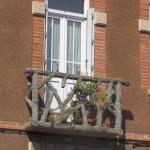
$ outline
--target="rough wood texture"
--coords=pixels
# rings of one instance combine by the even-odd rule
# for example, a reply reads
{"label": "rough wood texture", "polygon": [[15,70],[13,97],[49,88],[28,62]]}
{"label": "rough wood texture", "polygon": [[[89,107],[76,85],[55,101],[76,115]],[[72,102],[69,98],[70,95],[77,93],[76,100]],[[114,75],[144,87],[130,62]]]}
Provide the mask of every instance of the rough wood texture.
{"label": "rough wood texture", "polygon": [[100,109],[99,104],[95,105],[97,106],[97,120],[96,125],[99,127],[103,126],[102,125],[102,120],[103,110]]}
{"label": "rough wood texture", "polygon": [[121,103],[121,82],[118,82],[116,88],[116,95],[115,110],[115,128],[117,129],[121,129],[122,122],[122,118]]}
{"label": "rough wood texture", "polygon": [[63,78],[62,79],[61,87],[64,88],[67,80],[67,76],[63,76],[65,77]]}
{"label": "rough wood texture", "polygon": [[40,75],[44,75],[46,76],[50,74],[54,74],[52,75],[59,78],[64,78],[65,75],[68,79],[78,80],[79,79],[83,79],[81,80],[86,81],[97,82],[98,80],[102,80],[102,83],[109,83],[109,81],[114,81],[112,82],[117,83],[119,81],[124,85],[128,86],[129,84],[129,82],[125,80],[117,79],[109,79],[98,77],[94,77],[79,75],[70,74],[58,72],[50,72],[42,70],[37,69],[27,68],[25,72],[26,74],[30,74],[33,75],[31,74],[36,73]]}
{"label": "rough wood texture", "polygon": [[57,91],[51,83],[50,82],[47,84],[50,90],[54,92],[53,93],[58,103],[60,109],[63,110],[64,107],[60,97],[58,93],[57,92]]}
{"label": "rough wood texture", "polygon": [[[64,129],[76,131],[97,132],[102,132],[110,134],[122,134],[121,125],[122,121],[121,106],[121,86],[124,85],[129,85],[128,81],[124,81],[119,79],[106,79],[94,77],[82,76],[75,75],[63,73],[49,72],[35,69],[26,69],[26,73],[30,83],[29,87],[30,91],[28,96],[25,98],[27,103],[31,109],[32,111],[32,118],[31,122],[27,123],[27,127],[46,127],[51,128]],[[51,82],[51,79],[56,77],[61,78],[62,78],[62,80],[61,87],[64,88],[66,84],[67,79],[70,79],[82,81],[95,82],[97,86],[100,86],[101,84],[105,84],[107,88],[107,95],[106,99],[111,101],[113,94],[116,95],[115,101],[113,103],[109,104],[106,105],[102,111],[100,107],[98,101],[92,101],[95,106],[96,111],[97,115],[95,119],[96,123],[91,126],[88,123],[88,118],[89,112],[90,111],[86,110],[84,102],[78,102],[75,106],[71,107],[66,106],[73,98],[75,94],[74,87],[67,96],[65,100],[63,101],[59,95],[56,88],[55,88]],[[49,89],[50,95],[48,99],[47,98],[45,103],[44,108],[41,109],[43,114],[39,115],[39,108],[38,104],[39,94],[40,94],[39,89],[44,89],[45,85],[47,85]],[[115,127],[113,128],[103,128],[102,126],[103,122],[102,122],[105,109],[115,116]],[[81,119],[81,125],[76,125],[78,124],[73,122],[69,123],[67,121],[68,117],[77,111],[80,111],[81,115],[82,116],[78,119]],[[60,110],[60,116],[58,120],[57,121],[53,120],[52,122],[50,119],[48,123],[48,117],[53,114],[56,110]],[[58,107],[54,109],[51,108],[51,104],[54,98],[54,96],[57,101],[58,105]],[[43,76],[43,81],[38,81],[38,75]],[[44,95],[44,90],[43,93]],[[65,112],[68,111],[67,113]]]}
{"label": "rough wood texture", "polygon": [[43,113],[41,117],[41,121],[40,119],[41,122],[45,122],[47,119],[49,111],[50,113],[50,108],[53,98],[54,95],[53,90],[50,94],[49,98],[48,99],[45,104],[45,107]]}
{"label": "rough wood texture", "polygon": [[87,114],[84,103],[82,104],[81,105],[82,118],[83,120],[82,119],[83,125],[84,127],[88,125],[87,118]]}
{"label": "rough wood texture", "polygon": [[107,100],[111,100],[111,98],[114,93],[114,89],[113,88],[114,84],[113,81],[110,81],[108,85],[107,92]]}
{"label": "rough wood texture", "polygon": [[44,123],[39,121],[37,122],[29,122],[26,124],[26,128],[29,129],[35,127],[35,128],[44,127],[54,129],[54,128],[57,129],[61,129],[70,131],[70,133],[73,132],[77,131],[82,132],[96,133],[100,133],[113,135],[122,135],[122,130],[117,129],[113,128],[107,128],[95,126],[85,126],[72,124],[68,123],[64,124],[60,123],[58,124]]}
{"label": "rough wood texture", "polygon": [[33,75],[32,87],[31,85],[32,93],[32,120],[34,121],[38,121],[38,75],[39,74],[35,73]]}

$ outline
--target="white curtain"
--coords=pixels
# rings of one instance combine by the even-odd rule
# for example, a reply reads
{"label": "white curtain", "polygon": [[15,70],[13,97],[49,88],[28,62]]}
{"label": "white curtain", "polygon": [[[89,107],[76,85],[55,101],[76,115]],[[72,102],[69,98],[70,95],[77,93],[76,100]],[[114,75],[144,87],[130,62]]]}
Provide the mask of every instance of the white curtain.
{"label": "white curtain", "polygon": [[46,63],[47,68],[45,69],[53,71],[56,71],[54,72],[59,71],[59,57],[60,41],[60,20],[58,19],[52,18],[48,18],[48,27],[47,42],[47,54],[46,59],[47,59]]}
{"label": "white curtain", "polygon": [[57,72],[59,71],[59,55],[60,51],[59,53],[60,45],[60,20],[58,19],[53,19],[53,40],[52,55],[52,71]]}
{"label": "white curtain", "polygon": [[[80,74],[80,70],[81,56],[81,23],[75,23],[75,27],[74,34],[75,32],[74,47],[74,63],[75,61],[74,68],[74,73],[79,74]],[[77,63],[79,64],[76,64]]]}
{"label": "white curtain", "polygon": [[68,21],[67,26],[67,71],[68,73],[72,73],[75,74],[80,73],[80,69],[81,57],[81,24],[80,22]]}

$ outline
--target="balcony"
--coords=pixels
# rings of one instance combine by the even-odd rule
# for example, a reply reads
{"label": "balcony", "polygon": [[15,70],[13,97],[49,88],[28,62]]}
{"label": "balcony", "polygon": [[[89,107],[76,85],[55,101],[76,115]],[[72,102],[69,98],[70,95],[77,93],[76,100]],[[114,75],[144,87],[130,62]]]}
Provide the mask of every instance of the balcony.
{"label": "balcony", "polygon": [[[47,132],[78,135],[101,136],[123,136],[122,121],[121,97],[122,95],[122,86],[127,86],[129,85],[128,81],[117,79],[107,79],[96,77],[82,76],[63,73],[49,72],[41,70],[28,68],[25,72],[27,77],[28,81],[29,92],[26,98],[26,102],[28,106],[31,113],[31,118],[27,124],[26,122],[26,128],[35,131]],[[77,81],[74,86],[71,90],[67,95],[65,99],[60,99],[62,97],[53,84],[52,81],[55,78],[61,78],[61,88],[65,88],[66,84],[68,80],[72,80]],[[52,108],[51,105],[54,99],[58,104],[58,108]],[[82,87],[83,90],[88,89],[87,93],[82,92]],[[45,91],[47,92],[49,96],[45,96]],[[48,87],[48,90],[45,90],[45,87]]]}

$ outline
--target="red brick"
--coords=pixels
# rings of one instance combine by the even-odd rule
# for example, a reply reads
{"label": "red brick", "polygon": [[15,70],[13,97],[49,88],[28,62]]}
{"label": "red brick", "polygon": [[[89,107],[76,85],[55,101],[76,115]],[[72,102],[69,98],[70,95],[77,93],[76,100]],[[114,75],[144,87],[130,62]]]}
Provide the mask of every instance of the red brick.
{"label": "red brick", "polygon": [[147,0],[140,0],[140,18],[143,19],[149,19],[149,1]]}
{"label": "red brick", "polygon": [[145,89],[150,88],[150,51],[149,53],[150,47],[150,38],[149,34],[146,34],[140,33],[140,64],[141,80],[141,87]]}

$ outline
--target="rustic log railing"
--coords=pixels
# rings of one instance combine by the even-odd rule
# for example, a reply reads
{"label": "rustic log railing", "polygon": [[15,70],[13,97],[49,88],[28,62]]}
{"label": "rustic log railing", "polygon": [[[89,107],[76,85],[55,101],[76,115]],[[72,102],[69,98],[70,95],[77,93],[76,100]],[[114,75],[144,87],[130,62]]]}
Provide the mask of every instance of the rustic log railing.
{"label": "rustic log railing", "polygon": [[[76,131],[83,131],[104,133],[118,135],[122,135],[123,131],[122,130],[122,123],[121,100],[121,93],[122,85],[125,86],[129,85],[128,81],[117,79],[107,79],[96,77],[92,77],[79,75],[75,75],[63,73],[51,72],[44,71],[36,69],[32,69],[28,68],[25,72],[27,76],[28,81],[29,93],[27,97],[25,98],[28,105],[31,111],[31,117],[30,121],[25,125],[28,127],[44,127],[51,128],[66,129],[70,129]],[[54,87],[52,83],[52,79],[57,77],[58,78],[62,78],[62,82],[61,87],[64,88],[68,79],[78,80],[86,82],[92,82],[96,83],[97,87],[102,85],[102,84],[106,86],[107,99],[111,99],[113,95],[115,98],[112,103],[103,109],[100,108],[98,103],[95,103],[96,109],[96,122],[95,124],[91,126],[92,125],[88,123],[88,116],[87,118],[88,113],[83,102],[73,107],[67,107],[69,106],[67,104],[71,102],[75,94],[75,92],[74,87],[71,91],[67,96],[65,100],[61,100],[61,98],[58,93],[56,88]],[[79,110],[80,109],[81,110],[82,118],[82,122],[81,124],[77,124],[73,122],[68,122],[66,121],[69,116],[72,115],[75,110]],[[114,118],[114,126],[112,127],[107,127],[103,126],[104,118],[103,120],[103,115],[105,111],[112,115]],[[60,111],[60,117],[58,117],[57,121],[49,119],[53,114],[56,110],[57,109],[61,110]],[[57,101],[58,105],[58,108],[54,109],[51,108],[52,100],[53,102],[54,96]],[[49,89],[49,97],[45,100],[44,93],[45,86],[46,84]],[[70,111],[70,113],[65,113],[66,106]],[[40,106],[39,101],[43,101],[43,106]]]}

